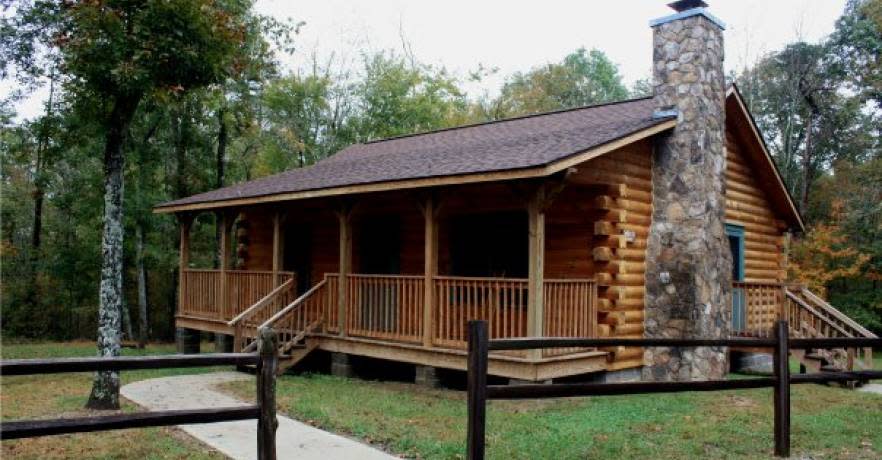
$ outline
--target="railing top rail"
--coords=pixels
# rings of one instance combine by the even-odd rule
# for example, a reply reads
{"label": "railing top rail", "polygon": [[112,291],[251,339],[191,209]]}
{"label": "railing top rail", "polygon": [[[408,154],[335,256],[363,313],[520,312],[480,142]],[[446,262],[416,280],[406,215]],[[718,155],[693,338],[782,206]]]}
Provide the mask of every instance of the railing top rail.
{"label": "railing top rail", "polygon": [[0,374],[6,376],[98,371],[143,369],[197,367],[232,365],[255,365],[259,360],[259,355],[247,353],[219,353],[210,354],[122,357],[57,358],[47,359],[30,359],[4,360],[0,361]]}
{"label": "railing top rail", "polygon": [[294,279],[292,278],[287,280],[251,306],[232,319],[226,324],[229,326],[235,326],[240,321],[251,316],[256,311],[264,306],[279,294],[289,288],[293,285]]}
{"label": "railing top rail", "polygon": [[[852,335],[836,324],[828,320],[814,308],[788,290],[784,293],[789,299],[816,317],[822,319],[826,324],[840,333],[840,334],[851,337]],[[795,326],[799,328],[799,325]]]}
{"label": "railing top rail", "polygon": [[588,284],[597,282],[592,278],[583,278],[585,279],[577,278],[547,278],[543,280],[546,283],[564,284],[567,283],[584,283]]}
{"label": "railing top rail", "polygon": [[292,271],[282,271],[274,272],[270,270],[229,270],[223,271],[219,269],[184,268],[182,271],[186,273],[218,273],[224,272],[230,274],[253,274],[270,275],[274,274],[285,275],[293,275],[296,273]]}
{"label": "railing top rail", "polygon": [[786,286],[786,283],[776,282],[752,281],[733,281],[733,286],[743,286],[747,287],[751,286],[764,287],[774,287],[778,288]]}
{"label": "railing top rail", "polygon": [[260,326],[261,328],[270,327],[290,312],[300,306],[308,298],[319,289],[326,285],[327,281],[327,278],[322,280],[288,305],[275,314]]}
{"label": "railing top rail", "polygon": [[815,305],[822,308],[826,312],[834,316],[835,318],[865,337],[877,337],[877,336],[846,315],[841,312],[827,302],[804,287],[799,287],[803,295],[804,295],[814,301]]}
{"label": "railing top rail", "polygon": [[394,279],[417,280],[423,280],[425,277],[422,275],[413,275],[391,274],[369,274],[354,273],[347,275],[350,278],[358,278],[381,279]]}
{"label": "railing top rail", "polygon": [[250,270],[236,269],[234,270],[226,270],[226,273],[231,274],[259,275],[271,275],[275,274],[282,275],[293,275],[295,272],[287,271],[281,271],[275,272],[271,270]]}
{"label": "railing top rail", "polygon": [[495,277],[469,277],[461,276],[439,275],[435,275],[433,278],[437,280],[464,281],[482,281],[505,282],[510,282],[527,283],[529,279],[523,278],[517,278]]}

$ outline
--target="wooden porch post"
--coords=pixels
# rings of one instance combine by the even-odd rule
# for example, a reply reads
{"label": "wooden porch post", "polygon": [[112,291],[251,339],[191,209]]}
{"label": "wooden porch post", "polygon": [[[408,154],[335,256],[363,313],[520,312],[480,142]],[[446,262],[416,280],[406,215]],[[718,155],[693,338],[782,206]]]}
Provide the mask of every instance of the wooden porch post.
{"label": "wooden porch post", "polygon": [[352,208],[351,204],[347,203],[341,206],[337,213],[339,221],[339,270],[338,293],[338,324],[340,336],[347,336],[346,325],[346,316],[349,299],[348,298],[348,277],[351,271],[352,245],[352,233],[351,216]]}
{"label": "wooden porch post", "polygon": [[184,302],[186,289],[185,278],[185,272],[188,267],[190,259],[190,231],[194,216],[189,213],[179,213],[178,216],[180,232],[179,253],[179,281],[178,312],[180,315]]}
{"label": "wooden porch post", "polygon": [[437,200],[430,194],[422,204],[425,224],[424,229],[424,295],[423,318],[423,346],[432,347],[434,326],[434,278],[437,274],[438,264],[438,231],[436,222],[438,206]]}
{"label": "wooden porch post", "polygon": [[[539,337],[543,335],[544,304],[544,259],[545,237],[545,215],[546,191],[544,186],[539,186],[528,202],[528,227],[529,240],[528,279],[527,336],[534,337]],[[542,350],[530,350],[528,355],[532,358],[539,358]]]}
{"label": "wooden porch post", "polygon": [[280,212],[276,211],[273,215],[273,236],[272,263],[273,281],[275,286],[281,285],[280,272],[282,268],[282,262],[284,247],[284,236],[281,231],[281,226],[284,220],[284,216]]}
{"label": "wooden porch post", "polygon": [[220,278],[219,285],[220,299],[221,303],[220,307],[221,319],[229,319],[233,316],[229,310],[230,306],[227,271],[230,269],[230,234],[234,220],[228,211],[220,211],[217,217],[220,221],[221,235],[218,249],[219,273]]}

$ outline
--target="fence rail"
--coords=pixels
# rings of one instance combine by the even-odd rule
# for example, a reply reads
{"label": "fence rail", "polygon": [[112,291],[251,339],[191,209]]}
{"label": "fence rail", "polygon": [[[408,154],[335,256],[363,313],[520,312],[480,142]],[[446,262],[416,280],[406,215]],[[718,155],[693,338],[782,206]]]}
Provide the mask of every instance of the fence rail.
{"label": "fence rail", "polygon": [[275,375],[278,364],[278,340],[275,332],[269,328],[260,330],[259,354],[234,353],[197,355],[179,355],[136,357],[0,360],[0,374],[5,376],[97,371],[194,367],[229,365],[255,365],[257,369],[256,404],[242,407],[158,411],[93,417],[6,421],[0,424],[0,440],[4,440],[73,433],[186,424],[209,423],[250,419],[257,419],[258,424],[257,457],[262,460],[276,459],[275,434],[277,424],[275,398]]}
{"label": "fence rail", "polygon": [[[788,355],[791,349],[814,349],[840,347],[882,347],[882,338],[853,338],[789,339],[788,323],[782,320],[775,323],[774,338],[678,339],[656,338],[630,339],[559,338],[531,338],[490,340],[486,321],[470,321],[468,327],[468,358],[467,391],[468,417],[467,458],[471,460],[483,459],[485,451],[486,401],[490,399],[511,399],[595,396],[696,391],[716,391],[753,388],[773,388],[775,456],[788,457],[790,450],[790,385],[795,384],[882,378],[882,370],[870,370],[847,372],[831,372],[790,376]],[[487,385],[488,354],[492,350],[556,349],[571,347],[594,347],[598,346],[690,347],[705,346],[721,347],[744,346],[772,349],[774,375],[770,377],[744,379],[674,382],[595,383],[505,385]]]}

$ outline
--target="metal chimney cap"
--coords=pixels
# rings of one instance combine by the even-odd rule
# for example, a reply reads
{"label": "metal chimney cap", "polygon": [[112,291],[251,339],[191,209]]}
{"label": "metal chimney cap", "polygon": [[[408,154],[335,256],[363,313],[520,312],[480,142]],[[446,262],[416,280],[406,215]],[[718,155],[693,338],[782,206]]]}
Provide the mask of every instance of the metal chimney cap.
{"label": "metal chimney cap", "polygon": [[709,7],[707,3],[701,0],[679,0],[666,5],[678,12],[682,12],[688,10],[696,8],[704,8]]}

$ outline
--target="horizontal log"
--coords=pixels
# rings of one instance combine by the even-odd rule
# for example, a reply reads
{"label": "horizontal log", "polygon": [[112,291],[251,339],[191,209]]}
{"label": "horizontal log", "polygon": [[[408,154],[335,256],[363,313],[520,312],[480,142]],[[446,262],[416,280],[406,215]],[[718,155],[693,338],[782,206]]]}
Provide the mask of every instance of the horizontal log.
{"label": "horizontal log", "polygon": [[607,262],[613,260],[613,253],[611,248],[605,247],[597,247],[592,250],[592,256],[595,261],[602,262]]}
{"label": "horizontal log", "polygon": [[594,236],[606,236],[615,235],[617,232],[615,223],[605,221],[598,221],[594,223]]}
{"label": "horizontal log", "polygon": [[0,439],[4,440],[53,435],[121,429],[190,424],[210,423],[251,419],[256,419],[260,413],[258,406],[251,405],[240,407],[186,410],[176,410],[140,413],[132,413],[94,417],[41,420],[5,421],[0,427]]}
{"label": "horizontal log", "polygon": [[633,213],[641,214],[647,216],[651,215],[652,211],[652,206],[648,202],[644,202],[630,199],[618,199],[616,204],[622,209],[626,210]]}
{"label": "horizontal log", "polygon": [[220,353],[212,354],[176,355],[152,356],[122,357],[63,358],[7,360],[0,361],[0,375],[27,375],[61,373],[118,370],[174,368],[216,366],[231,365],[240,366],[257,364],[259,358],[256,354],[240,353]]}
{"label": "horizontal log", "polygon": [[773,386],[776,381],[772,378],[753,378],[749,379],[676,382],[637,382],[615,383],[573,383],[548,385],[544,384],[510,385],[487,385],[487,399],[537,399],[544,398],[639,394],[729,390],[740,389],[765,388]]}
{"label": "horizontal log", "polygon": [[606,171],[626,174],[630,176],[647,180],[651,180],[651,168],[646,166],[630,164],[628,161],[622,161],[610,158],[605,158],[601,157],[591,161],[591,168],[595,170]]}
{"label": "horizontal log", "polygon": [[626,324],[628,323],[614,326],[614,335],[635,334],[642,334],[644,331],[644,327],[642,323],[636,324]]}
{"label": "horizontal log", "polygon": [[644,352],[642,348],[625,348],[615,354],[615,361],[631,360],[644,357]]}
{"label": "horizontal log", "polygon": [[645,281],[645,273],[625,273],[623,274],[617,274],[613,275],[617,283],[628,285],[632,285],[643,284]]}
{"label": "horizontal log", "polygon": [[626,324],[626,319],[624,313],[620,312],[611,311],[609,312],[601,312],[599,322],[599,324],[606,324],[615,327]]}
{"label": "horizontal log", "polygon": [[621,310],[636,308],[644,308],[645,299],[641,297],[640,298],[635,298],[617,299],[613,301],[616,309]]}
{"label": "horizontal log", "polygon": [[651,180],[631,176],[624,174],[600,170],[584,170],[567,179],[570,182],[576,184],[615,183],[621,183],[625,184],[630,188],[647,191],[651,191],[652,187]]}
{"label": "horizontal log", "polygon": [[641,261],[645,259],[646,249],[637,247],[635,248],[616,248],[614,251],[615,256],[624,260]]}
{"label": "horizontal log", "polygon": [[602,337],[606,337],[610,336],[611,327],[609,325],[605,324],[598,324],[597,326],[597,330],[598,336]]}

